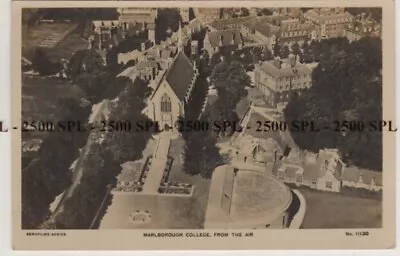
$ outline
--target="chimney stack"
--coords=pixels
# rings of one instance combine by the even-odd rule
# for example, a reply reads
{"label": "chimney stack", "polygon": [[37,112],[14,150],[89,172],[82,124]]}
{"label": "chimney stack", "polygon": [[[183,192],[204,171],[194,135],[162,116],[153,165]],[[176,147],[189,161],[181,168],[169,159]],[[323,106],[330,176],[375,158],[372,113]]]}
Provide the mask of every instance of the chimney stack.
{"label": "chimney stack", "polygon": [[274,62],[274,66],[279,69],[281,68],[281,63],[280,58],[278,55],[276,58],[275,56]]}

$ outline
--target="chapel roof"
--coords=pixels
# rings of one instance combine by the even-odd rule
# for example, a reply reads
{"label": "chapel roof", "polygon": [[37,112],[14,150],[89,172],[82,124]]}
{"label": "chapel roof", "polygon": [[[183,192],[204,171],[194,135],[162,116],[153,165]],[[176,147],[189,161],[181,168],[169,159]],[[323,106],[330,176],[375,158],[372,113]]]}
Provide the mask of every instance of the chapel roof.
{"label": "chapel roof", "polygon": [[166,80],[173,90],[178,98],[181,100],[183,100],[190,85],[193,78],[195,72],[195,68],[189,59],[185,55],[183,52],[179,52],[173,61],[167,72],[166,76]]}

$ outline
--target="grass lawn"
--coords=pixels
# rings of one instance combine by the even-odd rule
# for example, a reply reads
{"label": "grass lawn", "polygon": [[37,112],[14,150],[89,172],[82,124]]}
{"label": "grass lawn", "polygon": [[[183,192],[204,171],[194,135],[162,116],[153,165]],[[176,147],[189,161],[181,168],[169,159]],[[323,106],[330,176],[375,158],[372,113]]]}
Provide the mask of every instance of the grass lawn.
{"label": "grass lawn", "polygon": [[169,156],[173,157],[174,159],[169,178],[169,180],[173,182],[177,182],[188,183],[194,185],[194,189],[192,197],[188,198],[188,200],[183,201],[176,205],[176,206],[182,214],[191,220],[191,225],[194,225],[190,228],[203,228],[205,214],[207,206],[209,193],[210,184],[210,180],[205,179],[200,176],[193,176],[188,174],[183,171],[183,160],[180,156],[183,151],[184,153],[184,145],[185,143],[182,137],[178,137],[178,138],[171,141],[170,145]]}
{"label": "grass lawn", "polygon": [[27,57],[28,59],[32,57],[32,50],[39,46],[45,40],[50,38],[54,39],[54,46],[61,40],[63,39],[64,35],[75,28],[78,24],[70,23],[61,23],[47,24],[43,23],[35,26],[29,27],[24,26],[22,32],[22,52],[23,56]]}
{"label": "grass lawn", "polygon": [[[61,81],[53,78],[43,77],[34,77],[22,76],[22,89],[21,91],[22,95],[21,99],[22,101],[22,121],[45,121],[54,121],[63,111],[57,108],[57,103],[60,98],[67,98],[69,97],[79,99],[85,95],[78,86],[74,85],[67,81]],[[27,140],[37,138],[42,138],[46,137],[47,132],[30,132],[22,134],[22,139]]]}
{"label": "grass lawn", "polygon": [[313,191],[306,188],[298,188],[305,198],[307,205],[305,217],[302,226],[305,229],[316,229],[339,228],[381,228],[382,212],[382,208],[381,201],[373,199],[360,198],[327,192]]}
{"label": "grass lawn", "polygon": [[62,81],[54,78],[42,77],[34,77],[22,76],[22,119],[25,120],[31,118],[35,121],[43,120],[44,121],[50,121],[59,110],[56,110],[56,105],[59,98],[68,98],[70,97],[78,99],[84,96],[84,94],[78,86],[74,85],[67,81]]}

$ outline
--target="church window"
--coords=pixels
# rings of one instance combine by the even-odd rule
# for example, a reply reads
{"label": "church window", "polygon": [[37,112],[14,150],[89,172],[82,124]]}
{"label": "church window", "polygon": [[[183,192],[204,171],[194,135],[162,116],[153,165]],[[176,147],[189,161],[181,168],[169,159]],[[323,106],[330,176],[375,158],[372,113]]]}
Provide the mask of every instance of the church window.
{"label": "church window", "polygon": [[165,94],[164,94],[161,99],[161,112],[167,112],[167,113],[171,112],[171,100],[169,96]]}
{"label": "church window", "polygon": [[285,172],[282,170],[278,170],[278,179],[283,180],[285,179]]}
{"label": "church window", "polygon": [[332,182],[328,181],[326,181],[326,188],[331,189],[332,189]]}

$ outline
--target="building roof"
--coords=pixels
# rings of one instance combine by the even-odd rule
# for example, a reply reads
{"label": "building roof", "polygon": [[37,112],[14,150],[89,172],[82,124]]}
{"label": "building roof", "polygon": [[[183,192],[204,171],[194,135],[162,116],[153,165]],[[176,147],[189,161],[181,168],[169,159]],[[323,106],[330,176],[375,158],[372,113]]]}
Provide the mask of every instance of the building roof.
{"label": "building roof", "polygon": [[131,60],[135,60],[144,55],[143,54],[143,53],[135,49],[135,50],[125,53],[118,53],[118,63],[122,63],[125,64]]}
{"label": "building roof", "polygon": [[[320,11],[312,9],[307,11],[304,15],[309,17],[312,18],[318,22],[323,23],[329,23],[329,21],[334,20],[338,20],[337,24],[338,23],[347,23],[349,19],[352,21],[353,17],[350,13],[346,12],[325,11]],[[345,19],[345,21],[341,21],[341,19]]]}
{"label": "building roof", "polygon": [[233,26],[242,24],[251,20],[255,18],[251,16],[247,16],[245,17],[241,17],[224,19],[216,20],[212,22],[211,21],[208,25],[217,30],[221,30],[229,28]]}
{"label": "building roof", "polygon": [[[274,61],[266,61],[261,64],[260,69],[264,72],[276,78],[281,78],[292,77],[302,75],[311,75],[312,71],[311,69],[306,66],[302,64],[298,63],[293,67],[288,67],[278,68],[278,67],[274,65]],[[283,62],[280,60],[276,60],[278,61]]]}
{"label": "building roof", "polygon": [[226,46],[233,45],[238,45],[243,43],[242,36],[239,30],[237,29],[232,29],[234,30],[230,30],[212,31],[207,33],[210,43],[212,47]]}
{"label": "building roof", "polygon": [[269,215],[278,214],[286,210],[292,199],[289,189],[282,183],[271,176],[259,172],[243,170],[240,170],[234,180],[234,190],[232,194],[232,206],[230,214],[231,218],[236,219],[241,219],[246,218],[250,219],[262,217]]}
{"label": "building roof", "polygon": [[[324,176],[329,169],[334,173],[332,173],[337,180],[341,180],[342,170],[344,166],[341,161],[335,161],[334,156],[338,153],[334,150],[328,149],[320,150],[319,154],[311,154],[315,156],[314,160],[310,161],[306,152],[295,149],[290,150],[289,157],[283,160],[282,167],[285,171],[285,176],[289,178],[294,179],[297,172],[302,172],[304,179],[311,181],[315,181]],[[277,168],[274,174],[276,175]]]}
{"label": "building roof", "polygon": [[149,60],[145,60],[138,62],[136,66],[135,65],[136,70],[140,71],[149,68],[159,68],[159,62],[157,60],[151,59],[147,59]]}
{"label": "building roof", "polygon": [[343,172],[341,179],[344,181],[358,183],[360,179],[360,176],[362,176],[362,180],[364,184],[370,185],[372,181],[372,179],[374,179],[375,185],[378,186],[382,186],[382,173],[380,172],[357,168],[358,167],[346,167]]}
{"label": "building roof", "polygon": [[147,29],[152,30],[154,30],[156,26],[155,23],[150,23],[148,24],[147,25]]}
{"label": "building roof", "polygon": [[166,59],[171,58],[172,54],[172,50],[170,49],[162,49],[161,52],[161,59]]}
{"label": "building roof", "polygon": [[273,30],[271,25],[266,23],[257,23],[256,25],[255,23],[254,29],[260,33],[261,34],[268,37],[272,36],[274,31]]}
{"label": "building roof", "polygon": [[195,73],[195,68],[192,64],[190,60],[186,57],[184,53],[180,51],[175,58],[167,72],[166,76],[166,80],[171,87],[174,91],[177,97],[181,100],[183,100],[192,81],[193,77]]}
{"label": "building roof", "polygon": [[117,75],[117,77],[127,77],[129,78],[135,75],[136,75],[137,71],[135,66],[131,66],[127,68]]}
{"label": "building roof", "polygon": [[205,226],[210,226],[217,225],[221,227],[228,226],[235,227],[245,227],[254,223],[264,222],[266,224],[275,219],[288,208],[292,200],[292,196],[290,191],[286,185],[276,179],[272,176],[265,173],[249,170],[238,170],[237,175],[234,174],[234,168],[227,166],[221,166],[214,171],[211,184],[205,222]]}
{"label": "building roof", "polygon": [[241,99],[236,105],[235,111],[239,119],[242,119],[249,109],[251,102],[251,100],[247,97],[245,97]]}

